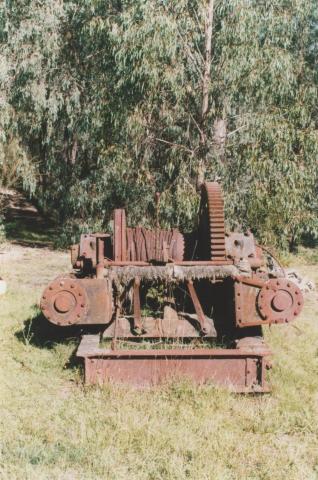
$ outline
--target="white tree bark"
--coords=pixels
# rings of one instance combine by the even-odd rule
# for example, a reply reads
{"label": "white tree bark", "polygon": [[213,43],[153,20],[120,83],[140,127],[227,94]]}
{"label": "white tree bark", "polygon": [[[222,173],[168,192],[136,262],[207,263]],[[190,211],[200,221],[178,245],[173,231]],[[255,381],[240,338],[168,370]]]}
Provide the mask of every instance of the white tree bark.
{"label": "white tree bark", "polygon": [[205,23],[205,58],[204,67],[202,97],[202,109],[201,113],[202,117],[203,122],[209,109],[209,86],[211,79],[211,62],[212,42],[213,22],[214,4],[214,0],[209,0],[207,5]]}
{"label": "white tree bark", "polygon": [[[204,125],[206,116],[209,110],[209,90],[211,79],[212,43],[213,22],[214,4],[214,0],[208,0],[206,7],[205,22],[205,46],[204,65],[203,72],[202,95],[201,122],[201,134],[200,132],[202,146],[206,145],[206,130]],[[199,162],[196,188],[199,190],[205,179],[205,170],[206,172],[205,158],[201,158]]]}

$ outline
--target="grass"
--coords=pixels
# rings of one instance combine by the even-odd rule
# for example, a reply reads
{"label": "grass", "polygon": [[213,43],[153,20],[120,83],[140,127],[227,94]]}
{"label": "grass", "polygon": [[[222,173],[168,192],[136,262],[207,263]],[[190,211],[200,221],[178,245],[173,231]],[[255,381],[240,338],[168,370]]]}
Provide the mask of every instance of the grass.
{"label": "grass", "polygon": [[[189,341],[185,339],[178,338],[174,339],[151,339],[137,338],[129,341],[120,339],[117,339],[117,347],[125,350],[129,349],[138,350],[144,350],[167,349],[165,350],[174,349],[178,349],[183,348],[188,349],[190,348],[195,349],[218,348],[226,348],[226,345],[213,339],[209,340],[205,340],[200,338],[193,339]],[[100,345],[101,348],[111,348],[112,342],[110,339],[103,339]]]}
{"label": "grass", "polygon": [[[122,480],[181,480],[185,479],[206,480],[282,480],[311,480],[318,479],[318,303],[317,292],[307,294],[303,315],[291,326],[278,326],[266,330],[266,338],[274,353],[274,366],[270,376],[273,389],[272,394],[261,396],[236,395],[212,386],[197,387],[187,382],[180,382],[145,391],[113,386],[87,388],[83,386],[81,367],[72,359],[77,342],[73,329],[66,332],[67,339],[62,341],[56,331],[46,332],[36,305],[45,284],[59,273],[69,271],[69,255],[44,249],[28,248],[16,245],[10,247],[6,254],[0,255],[0,275],[8,281],[8,292],[0,301],[1,342],[0,359],[2,373],[0,401],[2,405],[0,439],[1,445],[0,478],[14,480],[56,480]],[[299,271],[318,282],[317,264],[301,263],[298,257],[293,259]]]}
{"label": "grass", "polygon": [[24,194],[15,190],[0,189],[0,203],[5,219],[4,226],[6,239],[16,244],[33,247],[52,247],[59,239],[60,235],[59,228],[51,217],[45,214],[40,212],[31,201],[26,198]]}
{"label": "grass", "polygon": [[5,223],[6,238],[20,244],[27,246],[31,246],[44,247],[53,245],[57,235],[56,228],[51,225],[47,224],[44,226],[41,224],[30,223],[29,219],[11,219]]}

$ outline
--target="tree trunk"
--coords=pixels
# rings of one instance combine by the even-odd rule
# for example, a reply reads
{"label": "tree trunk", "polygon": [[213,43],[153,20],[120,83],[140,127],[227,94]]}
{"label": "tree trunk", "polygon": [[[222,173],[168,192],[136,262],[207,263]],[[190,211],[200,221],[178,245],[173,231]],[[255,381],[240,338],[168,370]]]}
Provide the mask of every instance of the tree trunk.
{"label": "tree trunk", "polygon": [[209,110],[209,90],[211,79],[211,68],[212,46],[213,17],[214,9],[214,0],[209,0],[206,7],[205,26],[205,54],[202,90],[201,126],[201,157],[198,168],[197,185],[197,189],[200,189],[205,178],[206,164],[205,166],[206,144],[207,139],[205,122],[206,116]]}
{"label": "tree trunk", "polygon": [[207,7],[206,13],[205,26],[205,59],[204,66],[203,85],[202,108],[201,112],[202,122],[204,122],[207,113],[209,109],[209,86],[211,79],[211,60],[212,42],[213,20],[214,4],[214,0],[209,0]]}

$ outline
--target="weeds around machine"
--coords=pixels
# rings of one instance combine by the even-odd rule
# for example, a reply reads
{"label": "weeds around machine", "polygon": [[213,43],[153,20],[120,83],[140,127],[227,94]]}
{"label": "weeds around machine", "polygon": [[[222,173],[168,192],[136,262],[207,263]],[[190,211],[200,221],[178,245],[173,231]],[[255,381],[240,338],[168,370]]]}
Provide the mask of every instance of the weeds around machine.
{"label": "weeds around machine", "polygon": [[270,352],[262,337],[262,325],[290,323],[300,312],[303,304],[302,293],[295,283],[286,278],[284,272],[267,252],[256,244],[252,233],[225,233],[223,196],[220,185],[213,181],[202,185],[198,225],[195,232],[183,234],[177,229],[165,230],[157,228],[150,231],[141,227],[127,228],[125,210],[115,209],[113,234],[83,234],[80,243],[71,247],[71,256],[74,273],[60,276],[48,285],[41,298],[41,309],[48,320],[59,326],[80,325],[101,325],[100,334],[83,336],[76,355],[84,359],[86,384],[121,382],[139,386],[155,385],[169,378],[188,377],[199,383],[210,382],[228,387],[237,392],[267,392],[266,371],[270,366]]}

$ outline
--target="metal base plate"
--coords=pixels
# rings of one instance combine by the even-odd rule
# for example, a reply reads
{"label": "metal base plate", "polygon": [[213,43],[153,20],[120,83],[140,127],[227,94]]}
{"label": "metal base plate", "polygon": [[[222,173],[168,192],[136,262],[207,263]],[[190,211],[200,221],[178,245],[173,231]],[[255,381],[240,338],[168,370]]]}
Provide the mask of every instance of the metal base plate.
{"label": "metal base plate", "polygon": [[263,349],[254,349],[250,347],[235,349],[191,349],[139,350],[128,350],[100,348],[100,335],[83,335],[76,356],[84,359],[85,375],[85,384],[122,383],[141,388],[154,386],[171,379],[178,379],[186,377],[199,384],[210,383],[226,387],[233,391],[240,393],[265,392],[271,391],[265,380],[267,357],[272,354],[265,345]]}

